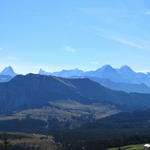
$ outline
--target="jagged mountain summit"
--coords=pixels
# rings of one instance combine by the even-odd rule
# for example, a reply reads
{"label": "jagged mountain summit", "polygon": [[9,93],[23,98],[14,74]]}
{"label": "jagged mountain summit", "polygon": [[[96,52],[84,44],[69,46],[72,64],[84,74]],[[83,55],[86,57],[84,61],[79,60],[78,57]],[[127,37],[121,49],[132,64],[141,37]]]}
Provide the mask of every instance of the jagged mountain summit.
{"label": "jagged mountain summit", "polygon": [[96,77],[106,79],[110,79],[111,81],[118,82],[122,81],[122,76],[120,76],[120,75],[116,69],[109,65],[104,65],[106,66],[103,66],[100,68],[94,71],[89,71],[85,73],[85,76]]}
{"label": "jagged mountain summit", "polygon": [[78,69],[68,70],[63,70],[59,72],[48,73],[41,69],[39,72],[39,74],[46,75],[52,75],[62,77],[94,77],[103,79],[107,79],[113,82],[125,83],[134,84],[143,84],[143,83],[148,86],[150,86],[150,76],[148,72],[147,74],[140,72],[136,72],[132,70],[129,66],[125,65],[119,68],[113,68],[113,67],[109,65],[106,65],[94,71],[88,71],[84,72],[84,71]]}
{"label": "jagged mountain summit", "polygon": [[80,70],[76,68],[76,69],[67,70],[63,70],[59,72],[55,72],[51,73],[52,72],[47,72],[42,69],[39,70],[38,74],[43,75],[52,75],[56,76],[65,77],[80,76],[83,76],[84,75],[84,71]]}
{"label": "jagged mountain summit", "polygon": [[17,75],[14,71],[12,67],[10,66],[7,67],[2,70],[2,72],[0,72],[0,82],[7,82],[11,80],[11,79]]}
{"label": "jagged mountain summit", "polygon": [[[104,86],[109,88],[115,90],[130,92],[146,93],[150,93],[150,73],[144,74],[146,73],[138,72],[138,73],[131,69],[129,66],[125,65],[119,68],[114,68],[110,65],[106,65],[94,71],[85,71],[85,72],[79,69],[64,70],[56,72],[47,72],[42,69],[39,70],[38,74],[43,75],[51,75],[59,77],[72,78],[88,78],[101,84]],[[16,74],[11,66],[7,66],[0,74],[0,82],[7,82],[11,80],[12,78],[16,76]]]}
{"label": "jagged mountain summit", "polygon": [[11,66],[7,66],[9,67],[4,68],[0,74],[1,75],[5,75],[13,77],[17,75],[14,71],[12,67]]}
{"label": "jagged mountain summit", "polygon": [[52,73],[44,71],[44,70],[40,68],[39,72],[38,73],[38,74],[43,75],[51,75]]}

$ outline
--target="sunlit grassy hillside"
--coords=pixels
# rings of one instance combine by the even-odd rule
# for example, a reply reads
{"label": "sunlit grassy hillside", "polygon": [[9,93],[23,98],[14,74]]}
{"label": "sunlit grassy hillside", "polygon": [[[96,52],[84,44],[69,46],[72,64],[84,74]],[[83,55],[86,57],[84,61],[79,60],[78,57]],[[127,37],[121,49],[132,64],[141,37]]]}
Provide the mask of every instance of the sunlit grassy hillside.
{"label": "sunlit grassy hillside", "polygon": [[117,148],[111,148],[107,150],[144,150],[144,144],[139,144],[137,145],[132,145],[124,146],[119,149],[119,147]]}
{"label": "sunlit grassy hillside", "polygon": [[8,148],[11,150],[56,150],[57,146],[54,141],[52,136],[49,136],[37,134],[32,134],[16,132],[10,132],[12,133],[8,132],[10,133],[0,133],[0,150],[3,150],[5,146],[4,141],[4,134],[6,138],[7,137],[8,144]]}

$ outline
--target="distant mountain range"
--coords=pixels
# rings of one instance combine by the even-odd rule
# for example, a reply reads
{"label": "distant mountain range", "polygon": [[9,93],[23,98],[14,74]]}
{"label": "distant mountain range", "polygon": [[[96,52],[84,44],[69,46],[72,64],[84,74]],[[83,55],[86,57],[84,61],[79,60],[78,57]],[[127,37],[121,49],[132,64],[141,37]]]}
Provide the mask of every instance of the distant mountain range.
{"label": "distant mountain range", "polygon": [[59,72],[52,72],[54,73],[47,72],[42,69],[40,69],[38,73],[38,74],[45,75],[52,75],[62,77],[66,77],[79,76],[83,76],[85,72],[81,70],[77,69],[67,70],[63,70]]}
{"label": "distant mountain range", "polygon": [[108,79],[104,79],[95,77],[86,77],[88,78],[94,81],[95,81],[100,84],[108,88],[119,91],[124,91],[130,93],[150,93],[150,87],[144,84],[145,83],[138,84],[134,84],[119,82],[114,82]]}
{"label": "distant mountain range", "polygon": [[138,73],[132,70],[129,66],[125,65],[118,69],[114,68],[113,67],[109,65],[106,65],[94,71],[89,71],[85,72],[81,70],[77,69],[71,70],[63,70],[59,72],[55,72],[51,73],[45,71],[41,69],[40,68],[39,74],[44,75],[52,75],[60,77],[73,78],[83,78],[85,77],[97,82],[103,85],[104,86],[114,90],[129,92],[146,93],[150,93],[150,73],[145,74],[145,73],[138,72]]}
{"label": "distant mountain range", "polygon": [[[52,72],[54,73],[47,72],[42,69],[39,70],[38,74],[43,75],[51,75],[59,77],[72,78],[88,78],[99,83],[108,88],[119,91],[131,92],[144,93],[150,93],[150,73],[142,73],[140,72],[138,73],[134,71],[129,67],[125,65],[118,69],[114,68],[109,65],[106,65],[94,71],[87,71],[85,72],[81,70],[77,69],[67,70],[63,70],[59,72]],[[7,67],[0,73],[0,82],[7,82],[17,75],[11,66]]]}
{"label": "distant mountain range", "polygon": [[83,76],[90,77],[95,77],[103,79],[109,79],[110,81],[122,83],[138,84],[142,84],[143,83],[147,85],[148,86],[150,86],[150,73],[145,74],[145,73],[138,72],[138,73],[132,70],[129,66],[125,65],[118,69],[114,68],[113,67],[109,65],[106,65],[94,71],[88,71],[84,72],[84,71],[78,69],[70,70],[63,70],[59,72],[52,72],[54,73],[45,72],[44,70],[40,69],[39,74],[44,75],[51,75],[63,77],[74,77],[72,76],[79,77],[85,77]]}
{"label": "distant mountain range", "polygon": [[[67,70],[63,70],[59,72],[55,72],[51,73],[52,72],[47,72],[41,69],[39,70],[38,74],[45,75],[51,75],[61,77],[71,78],[76,77],[94,77],[102,79],[107,79],[113,82],[123,83],[136,84],[144,84],[148,86],[150,86],[150,73],[145,74],[145,73],[138,72],[138,73],[134,71],[128,66],[122,66],[122,67],[118,69],[119,68],[113,68],[113,67],[109,65],[106,65],[94,71],[85,71],[87,72],[77,69]],[[0,71],[0,75],[7,76],[15,77],[18,74],[16,74],[11,66],[9,66],[5,68],[4,69],[1,73]]]}

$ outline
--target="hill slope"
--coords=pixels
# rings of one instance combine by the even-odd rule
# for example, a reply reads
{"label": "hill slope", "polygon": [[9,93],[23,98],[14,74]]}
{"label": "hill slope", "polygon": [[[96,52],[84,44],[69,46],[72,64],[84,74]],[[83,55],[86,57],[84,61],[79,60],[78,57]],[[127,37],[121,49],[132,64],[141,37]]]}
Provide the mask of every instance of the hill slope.
{"label": "hill slope", "polygon": [[124,91],[129,93],[133,92],[132,93],[134,92],[135,93],[149,93],[150,95],[150,87],[146,86],[148,85],[142,84],[132,84],[128,83],[114,82],[108,79],[105,79],[93,77],[86,77],[88,78],[96,82],[97,82],[102,85],[113,90],[122,91]]}
{"label": "hill slope", "polygon": [[47,105],[52,101],[61,100],[72,100],[85,105],[90,105],[94,103],[109,104],[113,105],[121,110],[126,110],[145,109],[150,108],[150,94],[141,94],[133,93],[129,94],[124,92],[114,91],[106,88],[97,83],[85,78],[86,79],[70,79],[62,78],[51,76],[46,76],[31,74],[25,76],[19,75],[14,78],[9,82],[5,83],[0,83],[0,113],[7,113],[15,110],[19,110],[31,108],[36,108]]}

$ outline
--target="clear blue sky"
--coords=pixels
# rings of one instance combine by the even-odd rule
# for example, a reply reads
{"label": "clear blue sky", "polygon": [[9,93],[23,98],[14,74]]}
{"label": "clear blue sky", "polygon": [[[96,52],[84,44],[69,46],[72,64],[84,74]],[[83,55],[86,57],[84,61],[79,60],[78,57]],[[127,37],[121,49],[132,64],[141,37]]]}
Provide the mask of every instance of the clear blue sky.
{"label": "clear blue sky", "polygon": [[48,71],[54,71],[63,69],[78,68],[86,70],[93,70],[102,66],[102,65],[109,64],[116,68],[126,64],[130,66],[137,71],[150,71],[150,0],[56,0],[1,0],[0,3],[0,68],[1,71],[5,66],[12,65],[17,73],[37,72],[40,67]]}

